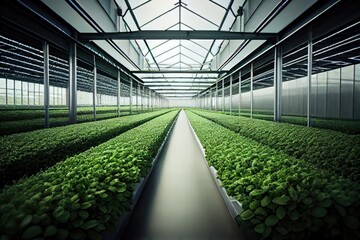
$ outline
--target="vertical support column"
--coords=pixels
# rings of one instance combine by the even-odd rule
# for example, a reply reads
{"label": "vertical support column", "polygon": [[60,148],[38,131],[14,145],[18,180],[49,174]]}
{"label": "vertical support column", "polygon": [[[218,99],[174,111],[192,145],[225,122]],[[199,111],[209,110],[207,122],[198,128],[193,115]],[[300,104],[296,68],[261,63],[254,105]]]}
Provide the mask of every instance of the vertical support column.
{"label": "vertical support column", "polygon": [[274,59],[274,121],[280,122],[279,121],[281,120],[281,116],[282,96],[282,53],[280,45],[275,46]]}
{"label": "vertical support column", "polygon": [[[28,102],[27,100],[28,104],[26,105],[30,105],[30,88],[29,90],[30,86],[30,84],[31,83],[27,82],[27,94]],[[6,90],[7,92],[7,89]],[[6,103],[7,105],[7,102]]]}
{"label": "vertical support column", "polygon": [[44,42],[43,44],[43,48],[44,66],[44,90],[44,96],[45,120],[45,128],[49,128],[49,112],[50,98],[49,87],[50,89],[49,82],[49,44],[46,42]]}
{"label": "vertical support column", "polygon": [[75,42],[71,42],[70,44],[69,59],[69,97],[68,95],[69,101],[69,122],[72,123],[76,123],[77,119],[77,69],[77,65],[76,61],[77,57],[76,48],[77,47]]}
{"label": "vertical support column", "polygon": [[147,92],[147,110],[150,110],[150,89],[148,89]]}
{"label": "vertical support column", "polygon": [[226,111],[225,110],[225,103],[224,88],[224,84],[225,78],[223,78],[222,81],[222,112]]}
{"label": "vertical support column", "polygon": [[117,88],[118,88],[117,91],[118,89],[117,94],[117,114],[119,118],[121,114],[120,106],[121,96],[121,72],[118,68],[117,85],[118,83]]}
{"label": "vertical support column", "polygon": [[149,92],[150,104],[149,105],[151,110],[153,110],[152,96],[152,92],[149,88]]}
{"label": "vertical support column", "polygon": [[144,85],[142,86],[141,95],[141,111],[145,110],[144,109]]}
{"label": "vertical support column", "polygon": [[[16,103],[16,82],[17,81],[13,80],[13,104],[15,107]],[[40,97],[40,91],[39,92],[39,99]],[[39,84],[39,88],[40,90],[40,85]],[[40,103],[40,98],[39,101]],[[340,107],[340,104],[339,105]]]}
{"label": "vertical support column", "polygon": [[212,88],[210,88],[210,110],[213,110],[213,95]]}
{"label": "vertical support column", "polygon": [[251,63],[250,78],[250,118],[253,118],[253,62]]}
{"label": "vertical support column", "polygon": [[239,71],[239,112],[238,113],[240,117],[241,111],[241,71]]}
{"label": "vertical support column", "polygon": [[129,98],[130,102],[130,114],[132,114],[132,100],[133,86],[133,82],[131,76],[130,78],[130,100]]}
{"label": "vertical support column", "polygon": [[230,115],[232,115],[232,89],[233,75],[230,75],[230,106],[229,107],[230,111]]}
{"label": "vertical support column", "polygon": [[215,111],[217,111],[218,96],[218,83],[217,81],[216,81],[215,85],[216,83],[215,90]]}
{"label": "vertical support column", "polygon": [[97,97],[97,70],[96,61],[96,57],[94,54],[93,59],[93,117],[95,122],[96,120],[96,113]]}
{"label": "vertical support column", "polygon": [[308,63],[307,76],[308,80],[307,99],[307,126],[310,127],[311,127],[312,124],[311,119],[311,81],[312,71],[313,55],[313,43],[312,34],[312,30],[310,27],[309,31],[308,40]]}
{"label": "vertical support column", "polygon": [[139,83],[137,83],[136,92],[136,111],[138,111],[139,99],[138,100],[139,94]]}
{"label": "vertical support column", "polygon": [[21,81],[21,105],[23,106],[24,105],[23,102],[23,83],[25,82]]}
{"label": "vertical support column", "polygon": [[5,95],[6,105],[8,105],[8,80],[6,77],[5,82],[5,92],[6,90]]}

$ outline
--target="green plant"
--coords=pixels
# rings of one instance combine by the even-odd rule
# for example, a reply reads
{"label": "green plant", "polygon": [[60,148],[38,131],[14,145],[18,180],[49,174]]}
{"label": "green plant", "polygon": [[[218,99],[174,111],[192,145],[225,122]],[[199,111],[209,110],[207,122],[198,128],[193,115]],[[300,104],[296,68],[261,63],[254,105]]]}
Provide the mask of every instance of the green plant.
{"label": "green plant", "polygon": [[334,131],[314,128],[310,128],[291,124],[273,122],[256,119],[251,119],[242,117],[232,116],[205,111],[191,110],[197,114],[213,121],[243,136],[248,137],[254,140],[278,150],[282,151],[289,155],[299,159],[303,159],[319,169],[329,169],[339,175],[356,181],[360,181],[360,140],[359,136],[353,136]]}
{"label": "green plant", "polygon": [[360,235],[359,227],[360,207],[360,184],[335,175],[331,171],[314,169],[308,162],[291,157],[281,152],[239,135],[232,131],[191,112],[187,111],[189,119],[204,148],[208,162],[218,170],[218,176],[229,195],[235,197],[242,205],[243,211],[236,219],[240,227],[254,229],[262,238],[275,239],[358,239]]}
{"label": "green plant", "polygon": [[5,187],[0,193],[0,239],[28,239],[39,238],[62,239],[101,239],[101,233],[114,224],[120,215],[129,209],[132,199],[135,184],[139,181],[140,177],[147,174],[152,160],[155,156],[178,112],[173,111],[145,123],[122,134],[117,137],[78,155],[72,157],[44,171],[26,179],[22,179],[14,185]]}
{"label": "green plant", "polygon": [[25,176],[29,176],[36,173],[41,169],[45,169],[66,158],[112,138],[128,130],[167,112],[168,110],[160,110],[160,111],[95,122],[78,124],[55,128],[39,130],[32,132],[13,135],[0,138],[0,187],[13,181]]}

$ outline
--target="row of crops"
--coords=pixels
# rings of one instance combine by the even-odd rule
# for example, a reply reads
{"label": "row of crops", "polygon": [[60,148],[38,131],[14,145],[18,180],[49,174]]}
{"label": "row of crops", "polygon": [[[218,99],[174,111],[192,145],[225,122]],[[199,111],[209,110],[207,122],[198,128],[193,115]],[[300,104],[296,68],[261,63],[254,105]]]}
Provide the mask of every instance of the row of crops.
{"label": "row of crops", "polygon": [[[360,120],[339,119],[335,119],[323,118],[312,117],[312,126],[315,127],[325,129],[329,129],[349,134],[360,134]],[[305,126],[307,125],[307,116],[301,116],[281,115],[281,122],[288,123]],[[274,115],[273,117],[273,112],[257,110],[258,111],[253,111],[252,116],[253,118],[258,119],[273,121]],[[251,118],[250,109],[242,109],[240,115],[241,116]],[[226,110],[222,113],[230,115],[240,116],[238,111],[233,111],[231,112]]]}
{"label": "row of crops", "polygon": [[[44,109],[32,109],[2,108],[0,111],[0,134],[1,136],[24,132],[31,131],[38,129],[44,128],[45,121],[44,118]],[[67,125],[69,124],[69,113],[68,109],[64,108],[54,108],[49,111],[50,119],[50,127],[55,127]],[[98,106],[96,109],[96,119],[99,120],[113,118],[118,116],[117,107],[111,106]],[[78,107],[77,112],[77,121],[79,123],[92,121],[94,120],[93,107]],[[120,109],[121,116],[126,116],[132,114],[136,114],[149,111],[151,110],[142,110],[138,108],[133,108],[130,113],[130,106],[122,106]]]}
{"label": "row of crops", "polygon": [[304,159],[310,164],[320,169],[330,169],[339,175],[360,182],[360,136],[354,135],[349,135],[335,131],[313,128],[309,128],[292,124],[280,123],[249,118],[232,116],[206,111],[195,111],[196,113],[221,125],[243,136],[247,137],[283,152],[298,159]]}
{"label": "row of crops", "polygon": [[[101,239],[102,234],[114,225],[119,216],[129,209],[132,199],[135,184],[148,173],[151,164],[170,127],[179,111],[162,110],[155,112],[117,119],[120,122],[127,118],[127,123],[117,127],[117,134],[122,131],[123,133],[99,145],[95,142],[89,143],[86,147],[95,146],[86,151],[62,160],[58,159],[58,163],[36,174],[5,186],[0,193],[0,239],[31,239],[38,238],[61,239]],[[99,128],[92,126],[101,123],[83,124],[88,125],[80,130],[81,123],[77,125],[77,132],[88,131],[81,135],[76,134],[70,126],[58,128],[58,133],[69,131],[64,137],[54,137],[52,144],[46,145],[45,141],[39,145],[38,151],[34,151],[32,162],[36,164],[42,164],[36,160],[43,157],[43,164],[46,158],[51,161],[50,165],[54,163],[49,156],[44,157],[41,149],[56,152],[51,149],[59,146],[64,150],[76,141],[87,141],[94,138],[99,130],[109,134],[115,129],[109,130],[105,125],[113,126],[115,119],[107,122],[102,120],[102,124]],[[55,131],[56,129],[33,131],[33,138],[41,139],[44,132]],[[25,148],[21,149],[19,143],[17,156],[27,152]],[[27,150],[31,151],[37,146],[33,145]],[[73,141],[69,145],[67,141]]]}
{"label": "row of crops", "polygon": [[[321,130],[257,120],[228,116],[221,114],[202,111],[187,111],[187,115],[196,133],[205,149],[207,162],[218,170],[218,176],[229,195],[234,197],[242,204],[243,212],[235,219],[240,227],[252,229],[265,239],[360,239],[360,188],[357,168],[359,140],[356,136],[342,135],[336,132]],[[327,157],[323,155],[334,156],[344,154],[341,159]],[[339,161],[340,170],[331,166]],[[340,151],[336,144],[346,148]],[[354,175],[351,171],[357,171]],[[344,161],[342,166],[340,161]]]}
{"label": "row of crops", "polygon": [[29,176],[40,170],[53,165],[58,162],[63,160],[67,157],[88,149],[112,138],[128,130],[167,112],[169,110],[162,110],[142,114],[127,116],[120,118],[115,118],[101,121],[78,124],[61,127],[46,129],[0,137],[0,187],[24,176]]}

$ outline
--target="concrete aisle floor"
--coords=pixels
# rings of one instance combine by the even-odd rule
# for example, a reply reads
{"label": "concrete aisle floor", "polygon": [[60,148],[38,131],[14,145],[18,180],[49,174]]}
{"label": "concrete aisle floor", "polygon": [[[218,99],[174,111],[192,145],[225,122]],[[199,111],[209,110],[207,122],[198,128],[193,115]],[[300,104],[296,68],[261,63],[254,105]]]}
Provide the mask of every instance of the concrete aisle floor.
{"label": "concrete aisle floor", "polygon": [[144,189],[123,236],[122,239],[154,239],[169,240],[192,239],[196,240],[205,239],[217,239],[221,240],[232,239],[244,239],[238,228],[232,218],[208,170],[196,140],[191,131],[185,112],[181,111],[173,130],[166,143]]}

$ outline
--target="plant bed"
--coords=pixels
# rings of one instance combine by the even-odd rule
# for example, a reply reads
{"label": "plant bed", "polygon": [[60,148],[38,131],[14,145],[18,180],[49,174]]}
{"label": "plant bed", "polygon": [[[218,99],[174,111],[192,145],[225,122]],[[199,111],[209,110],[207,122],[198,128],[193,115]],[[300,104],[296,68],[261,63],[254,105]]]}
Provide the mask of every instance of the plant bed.
{"label": "plant bed", "polygon": [[236,219],[240,227],[252,229],[265,239],[360,239],[359,227],[360,209],[360,184],[347,179],[336,176],[330,171],[314,169],[308,162],[296,159],[276,150],[272,149],[253,140],[240,136],[232,131],[191,112],[187,112],[190,121],[206,152],[206,158],[218,171],[218,177],[229,195],[235,197],[242,205],[243,211]]}
{"label": "plant bed", "polygon": [[249,138],[283,152],[298,159],[303,159],[318,169],[329,169],[338,175],[360,182],[360,137],[349,135],[334,131],[300,126],[290,124],[273,122],[255,119],[251,119],[240,117],[232,116],[204,111],[197,111],[191,110],[195,113],[219,124],[241,135]]}
{"label": "plant bed", "polygon": [[25,176],[29,176],[36,173],[40,170],[45,169],[52,165],[69,157],[106,141],[128,130],[167,112],[169,110],[162,110],[156,112],[148,113],[125,117],[107,120],[88,123],[78,124],[55,128],[39,130],[32,132],[13,135],[0,138],[0,187],[9,184],[13,181]]}
{"label": "plant bed", "polygon": [[117,219],[130,208],[135,185],[142,177],[146,176],[151,165],[151,161],[155,156],[178,112],[173,111],[154,119],[98,146],[55,165],[47,170],[29,178],[20,180],[15,185],[5,187],[0,193],[0,230],[2,238],[15,239],[51,238],[56,239],[101,239],[102,233],[112,227]]}

